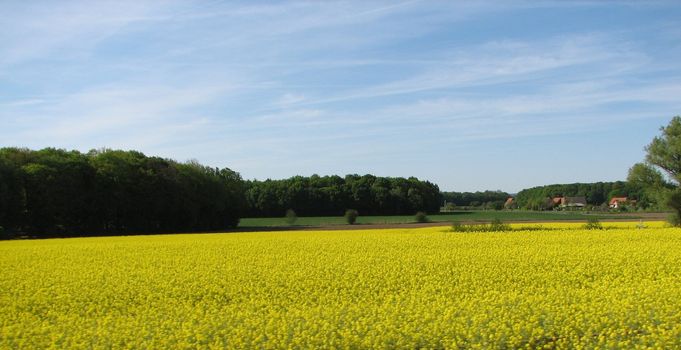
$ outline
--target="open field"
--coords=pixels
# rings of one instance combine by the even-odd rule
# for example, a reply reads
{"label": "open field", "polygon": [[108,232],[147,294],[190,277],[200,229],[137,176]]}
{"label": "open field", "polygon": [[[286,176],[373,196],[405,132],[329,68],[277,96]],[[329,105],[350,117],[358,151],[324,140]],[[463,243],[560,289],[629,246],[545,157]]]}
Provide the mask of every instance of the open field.
{"label": "open field", "polygon": [[[533,221],[584,221],[590,218],[596,218],[600,220],[614,220],[659,219],[663,220],[667,214],[661,213],[643,213],[596,213],[547,211],[462,211],[444,214],[428,215],[430,222],[437,222],[450,223],[454,221],[471,222],[487,222],[497,219],[510,222]],[[357,224],[377,225],[415,223],[414,215],[406,215],[402,216],[358,216]],[[346,220],[341,216],[336,217],[299,217],[296,221],[294,226],[313,226],[318,227],[338,225],[346,225]],[[242,218],[239,224],[241,228],[260,227],[274,227],[289,226],[284,217],[278,218]]]}
{"label": "open field", "polygon": [[518,227],[539,227],[535,224],[515,224],[516,231],[493,233],[452,233],[447,227],[354,231],[299,231],[32,240],[0,242],[0,348],[392,348],[441,348],[634,347],[681,348],[681,233],[681,228],[664,228],[664,223],[646,223],[646,228],[637,228],[637,223],[607,223],[608,230],[583,231],[578,224],[542,224],[543,231],[518,231]]}

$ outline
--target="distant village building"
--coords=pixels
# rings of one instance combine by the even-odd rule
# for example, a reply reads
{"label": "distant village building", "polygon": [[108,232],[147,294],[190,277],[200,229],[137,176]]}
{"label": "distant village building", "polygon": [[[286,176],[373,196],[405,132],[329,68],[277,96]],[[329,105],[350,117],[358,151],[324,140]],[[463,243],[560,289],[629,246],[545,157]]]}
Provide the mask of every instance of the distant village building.
{"label": "distant village building", "polygon": [[582,196],[583,197],[564,197],[564,200],[563,205],[567,207],[580,208],[586,207],[587,203],[586,198]]}
{"label": "distant village building", "polygon": [[561,205],[563,202],[564,197],[556,197],[552,198],[552,203],[553,207],[557,207]]}
{"label": "distant village building", "polygon": [[619,209],[623,207],[625,205],[629,205],[633,206],[637,203],[635,202],[637,201],[628,199],[628,197],[614,197],[610,200],[609,205],[610,209]]}
{"label": "distant village building", "polygon": [[518,207],[517,203],[513,197],[509,197],[505,202],[504,204],[504,208],[507,209],[514,209],[518,208]]}
{"label": "distant village building", "polygon": [[587,206],[586,198],[582,196],[575,197],[556,197],[552,198],[552,202],[554,207],[574,209],[582,209]]}

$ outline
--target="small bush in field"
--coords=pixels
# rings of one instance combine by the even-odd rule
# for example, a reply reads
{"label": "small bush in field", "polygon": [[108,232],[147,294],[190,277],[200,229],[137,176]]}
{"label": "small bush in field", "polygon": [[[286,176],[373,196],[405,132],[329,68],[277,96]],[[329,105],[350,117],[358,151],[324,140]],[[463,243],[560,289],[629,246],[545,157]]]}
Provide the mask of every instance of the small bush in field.
{"label": "small bush in field", "polygon": [[505,231],[510,231],[511,229],[510,225],[503,223],[500,219],[496,218],[489,224],[488,231],[494,232]]}
{"label": "small bush in field", "polygon": [[347,223],[351,225],[355,223],[358,216],[358,211],[354,209],[349,209],[347,210],[346,211],[344,217]]}
{"label": "small bush in field", "polygon": [[589,218],[587,222],[583,227],[584,229],[589,230],[601,230],[604,228],[603,227],[599,220],[595,218]]}
{"label": "small bush in field", "polygon": [[286,222],[290,225],[293,225],[297,220],[297,215],[293,209],[289,209],[286,211],[285,218]]}
{"label": "small bush in field", "polygon": [[454,221],[452,224],[452,231],[455,232],[466,232],[466,230],[467,226],[458,221]]}

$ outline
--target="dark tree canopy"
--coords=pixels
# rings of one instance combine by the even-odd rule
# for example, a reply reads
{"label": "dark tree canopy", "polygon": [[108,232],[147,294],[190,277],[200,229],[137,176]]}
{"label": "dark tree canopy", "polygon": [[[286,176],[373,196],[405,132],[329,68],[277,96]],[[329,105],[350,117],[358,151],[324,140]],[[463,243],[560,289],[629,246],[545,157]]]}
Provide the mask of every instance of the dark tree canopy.
{"label": "dark tree canopy", "polygon": [[341,216],[349,209],[356,209],[360,215],[412,215],[418,211],[433,213],[439,212],[440,194],[438,186],[427,181],[421,181],[413,177],[406,178],[378,177],[371,175],[322,176],[314,175],[308,177],[298,176],[283,180],[247,181],[246,197],[248,204],[248,216],[257,217],[280,217],[291,207],[299,216]]}
{"label": "dark tree canopy", "polygon": [[83,153],[50,148],[37,151],[17,148],[1,148],[0,153],[0,224],[6,232],[23,233],[36,236],[172,232],[182,232],[223,229],[236,226],[245,206],[243,183],[239,174],[228,169],[217,169],[203,166],[195,162],[181,163],[157,157],[148,157],[137,151],[102,150]]}
{"label": "dark tree canopy", "polygon": [[480,192],[443,192],[442,194],[443,200],[452,205],[459,207],[484,207],[501,208],[506,200],[511,196],[509,193],[501,191],[486,191]]}
{"label": "dark tree canopy", "polygon": [[189,232],[224,229],[236,226],[242,216],[281,217],[289,208],[304,216],[327,215],[341,216],[349,209],[356,209],[359,215],[412,215],[419,211],[434,213],[439,211],[441,197],[437,185],[414,178],[396,178],[365,175],[295,177],[283,180],[243,181],[238,173],[231,170],[207,167],[193,161],[182,163],[158,157],[150,157],[136,151],[106,150],[94,150],[87,153],[50,148],[35,151],[21,148],[0,148],[0,232],[36,236],[60,236],[171,232]]}

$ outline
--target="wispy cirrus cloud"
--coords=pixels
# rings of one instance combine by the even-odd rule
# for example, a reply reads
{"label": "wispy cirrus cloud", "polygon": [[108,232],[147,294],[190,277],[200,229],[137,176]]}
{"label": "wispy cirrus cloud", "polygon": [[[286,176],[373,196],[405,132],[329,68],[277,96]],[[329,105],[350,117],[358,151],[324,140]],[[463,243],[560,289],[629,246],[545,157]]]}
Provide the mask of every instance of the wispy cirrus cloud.
{"label": "wispy cirrus cloud", "polygon": [[[13,134],[4,135],[4,140],[13,144],[39,148],[57,144],[95,148],[105,145],[116,145],[127,148],[125,145],[150,145],[150,139],[157,139],[162,135],[168,138],[173,137],[173,130],[180,130],[190,125],[204,124],[207,118],[193,110],[227,93],[228,88],[221,86],[195,86],[184,88],[175,88],[160,86],[139,86],[135,88],[116,86],[96,88],[68,95],[54,97],[52,101],[38,101],[38,107],[33,108],[33,103],[14,105],[15,108],[0,112],[0,118],[12,124]],[[136,138],[136,142],[131,142],[129,138]],[[120,142],[123,138],[130,142]]]}
{"label": "wispy cirrus cloud", "polygon": [[410,76],[355,89],[339,94],[312,100],[299,101],[299,105],[319,104],[351,100],[410,94],[433,90],[454,89],[462,89],[488,85],[498,85],[539,79],[549,82],[558,76],[563,69],[579,68],[581,70],[569,78],[594,79],[616,74],[624,70],[632,70],[645,66],[650,60],[643,54],[632,50],[625,44],[615,41],[607,35],[597,33],[577,36],[552,38],[542,42],[494,41],[464,50],[455,50],[441,54],[442,58],[435,61],[419,62],[419,69]]}
{"label": "wispy cirrus cloud", "polygon": [[[127,1],[79,2],[67,1],[56,4],[38,1],[29,3],[13,2],[5,2],[0,7],[6,15],[1,19],[3,30],[0,35],[0,68],[33,60],[40,59],[63,60],[87,55],[100,41],[117,34],[120,30],[133,23],[145,19],[147,15],[160,9],[151,3]],[[52,55],[57,51],[61,54],[57,56]]]}

